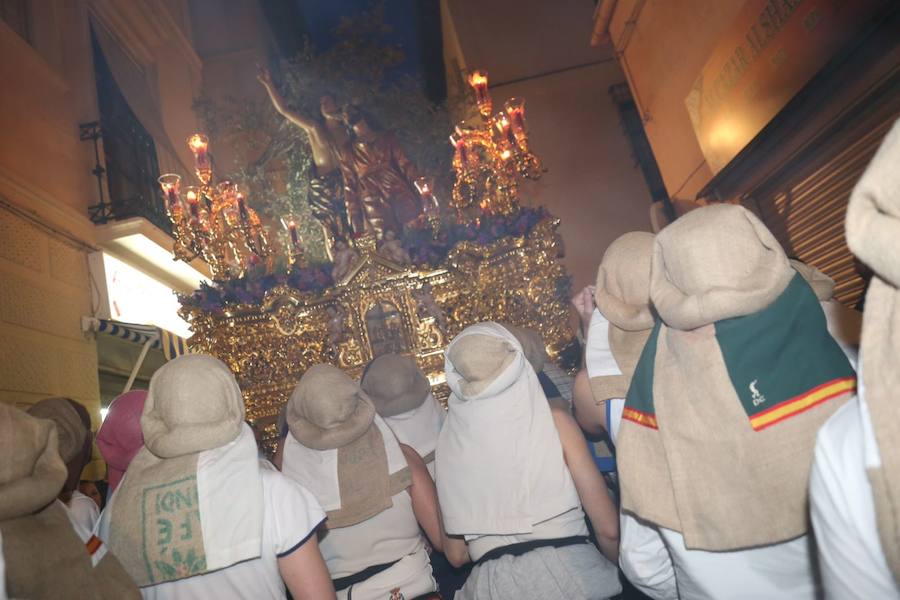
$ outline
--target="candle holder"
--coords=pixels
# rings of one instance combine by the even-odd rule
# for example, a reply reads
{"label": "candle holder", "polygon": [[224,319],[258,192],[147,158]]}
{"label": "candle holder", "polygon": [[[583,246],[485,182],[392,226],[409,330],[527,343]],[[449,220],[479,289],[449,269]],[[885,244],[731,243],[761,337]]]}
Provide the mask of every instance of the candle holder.
{"label": "candle holder", "polygon": [[182,213],[182,208],[180,194],[180,185],[181,179],[180,175],[174,174],[164,174],[159,177],[158,180],[164,196],[166,213],[171,220],[179,219]]}
{"label": "candle holder", "polygon": [[525,116],[525,101],[520,98],[512,98],[506,101],[502,111],[492,115],[493,102],[488,91],[487,73],[483,71],[473,71],[468,79],[474,93],[476,103],[482,122],[477,128],[464,123],[457,126],[450,140],[454,148],[453,168],[457,174],[452,191],[451,206],[456,209],[460,220],[473,207],[482,213],[499,214],[508,214],[518,209],[518,178],[539,179],[544,171],[540,161],[529,148]]}
{"label": "candle holder", "polygon": [[167,213],[172,224],[175,238],[174,252],[177,259],[188,262],[200,256],[208,263],[214,279],[218,281],[243,276],[248,266],[264,263],[270,272],[275,266],[267,234],[257,214],[246,202],[247,193],[230,181],[222,181],[213,187],[212,182],[213,175],[209,153],[209,141],[203,134],[193,134],[187,141],[195,160],[195,173],[201,185],[181,187],[181,177],[170,173],[159,178]]}

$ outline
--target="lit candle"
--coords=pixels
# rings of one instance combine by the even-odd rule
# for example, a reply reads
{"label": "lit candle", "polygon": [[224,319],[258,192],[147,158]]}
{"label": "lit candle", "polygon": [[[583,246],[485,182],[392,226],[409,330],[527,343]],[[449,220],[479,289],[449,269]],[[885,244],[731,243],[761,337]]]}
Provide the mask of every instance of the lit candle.
{"label": "lit candle", "polygon": [[192,221],[199,220],[199,197],[196,189],[192,186],[186,190],[186,198],[191,216]]}
{"label": "lit candle", "polygon": [[491,113],[492,107],[492,102],[488,92],[488,76],[486,71],[474,71],[469,76],[468,81],[474,92],[477,105],[481,114],[485,117]]}
{"label": "lit candle", "polygon": [[433,194],[433,182],[432,178],[425,176],[421,176],[415,180],[414,184],[422,199],[423,207],[426,213],[438,212],[438,204]]}
{"label": "lit candle", "polygon": [[193,154],[198,165],[202,164],[206,165],[207,159],[208,147],[209,143],[207,137],[201,134],[194,134],[189,138],[188,143],[189,147]]}
{"label": "lit candle", "polygon": [[466,167],[468,163],[468,154],[466,146],[464,141],[461,136],[454,137],[454,135],[450,135],[450,142],[455,148],[458,154],[460,163],[464,167]]}
{"label": "lit candle", "polygon": [[292,244],[294,248],[299,248],[299,241],[296,224],[293,219],[288,222],[288,227]]}
{"label": "lit candle", "polygon": [[518,98],[510,98],[505,104],[505,109],[507,113],[512,121],[515,132],[524,131],[525,126],[524,117],[524,99]]}

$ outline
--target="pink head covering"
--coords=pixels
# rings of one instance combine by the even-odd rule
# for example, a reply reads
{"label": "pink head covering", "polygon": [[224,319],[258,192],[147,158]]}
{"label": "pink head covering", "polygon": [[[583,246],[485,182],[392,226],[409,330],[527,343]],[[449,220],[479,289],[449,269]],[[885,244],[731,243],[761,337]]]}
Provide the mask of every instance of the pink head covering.
{"label": "pink head covering", "polygon": [[109,411],[96,436],[96,441],[99,451],[108,465],[109,493],[113,492],[120,482],[129,464],[137,452],[143,445],[143,437],[140,422],[141,415],[148,392],[144,390],[133,390],[116,397],[110,405]]}

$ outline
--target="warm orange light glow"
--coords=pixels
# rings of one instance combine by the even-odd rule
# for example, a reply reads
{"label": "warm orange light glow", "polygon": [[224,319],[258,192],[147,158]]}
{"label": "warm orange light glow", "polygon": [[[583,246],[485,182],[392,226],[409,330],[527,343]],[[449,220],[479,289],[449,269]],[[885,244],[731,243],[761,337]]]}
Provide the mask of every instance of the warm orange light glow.
{"label": "warm orange light glow", "polygon": [[198,197],[197,193],[193,190],[188,190],[186,193],[186,197],[188,201],[188,202],[193,203],[192,204],[197,202],[198,201]]}
{"label": "warm orange light glow", "polygon": [[188,141],[189,149],[195,154],[205,153],[208,149],[209,142],[207,137],[199,133],[191,136]]}
{"label": "warm orange light glow", "polygon": [[510,122],[505,113],[499,113],[495,118],[495,125],[500,133],[505,135],[508,130],[510,126]]}
{"label": "warm orange light glow", "polygon": [[469,76],[468,81],[470,85],[474,88],[486,88],[488,84],[488,75],[486,71],[473,71]]}
{"label": "warm orange light glow", "polygon": [[506,160],[507,160],[511,157],[512,153],[509,149],[504,149],[500,154],[501,159],[505,161]]}

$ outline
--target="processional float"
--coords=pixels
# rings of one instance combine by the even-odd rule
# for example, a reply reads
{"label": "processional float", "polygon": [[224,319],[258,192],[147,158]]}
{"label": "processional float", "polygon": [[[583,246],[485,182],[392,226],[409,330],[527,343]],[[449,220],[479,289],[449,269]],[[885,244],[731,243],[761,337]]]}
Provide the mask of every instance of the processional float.
{"label": "processional float", "polygon": [[199,256],[209,264],[215,282],[181,299],[181,313],[192,327],[191,350],[216,355],[233,369],[244,395],[248,419],[261,429],[270,448],[276,434],[276,417],[305,370],[316,363],[329,362],[357,377],[372,358],[390,352],[412,355],[431,381],[437,399],[444,401],[448,394],[443,371],[443,350],[454,335],[470,324],[487,320],[505,322],[540,331],[552,359],[575,343],[568,316],[569,278],[560,261],[563,252],[556,219],[540,208],[526,208],[519,205],[518,179],[538,179],[543,168],[529,147],[523,100],[513,98],[494,114],[485,72],[470,74],[480,121],[459,124],[451,137],[455,177],[448,209],[442,217],[432,178],[418,176],[413,183],[422,203],[421,213],[399,235],[392,231],[366,232],[349,239],[330,239],[333,265],[304,267],[303,248],[294,215],[284,215],[282,244],[248,204],[248,191],[226,180],[214,185],[207,138],[198,134],[187,140],[195,159],[198,186],[182,187],[178,175],[162,175],[160,184],[175,238],[174,257],[187,262]]}

